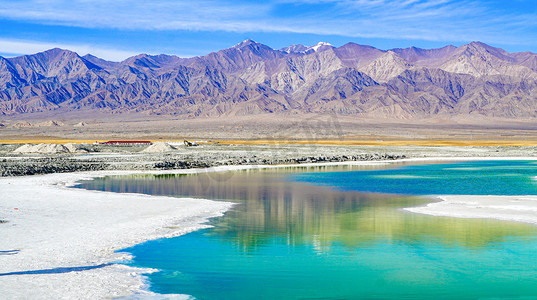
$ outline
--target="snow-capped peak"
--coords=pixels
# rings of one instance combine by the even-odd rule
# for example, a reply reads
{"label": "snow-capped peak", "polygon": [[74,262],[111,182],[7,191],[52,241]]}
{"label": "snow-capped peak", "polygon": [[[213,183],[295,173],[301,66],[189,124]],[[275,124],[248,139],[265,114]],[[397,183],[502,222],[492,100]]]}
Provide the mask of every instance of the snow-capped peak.
{"label": "snow-capped peak", "polygon": [[316,44],[317,45],[307,47],[300,44],[292,45],[281,49],[279,50],[288,53],[293,53],[310,54],[315,52],[322,51],[332,48],[334,48],[334,46],[329,43],[324,42],[320,42]]}
{"label": "snow-capped peak", "polygon": [[247,39],[233,46],[233,48],[235,48],[245,46],[251,44],[255,44],[257,43],[253,40],[251,39]]}
{"label": "snow-capped peak", "polygon": [[303,53],[309,48],[305,46],[300,44],[295,44],[297,45],[291,45],[287,47],[280,49],[282,51],[288,53]]}
{"label": "snow-capped peak", "polygon": [[315,45],[308,48],[309,49],[311,49],[316,52],[322,47],[325,46],[334,47],[329,43],[324,42],[320,42]]}

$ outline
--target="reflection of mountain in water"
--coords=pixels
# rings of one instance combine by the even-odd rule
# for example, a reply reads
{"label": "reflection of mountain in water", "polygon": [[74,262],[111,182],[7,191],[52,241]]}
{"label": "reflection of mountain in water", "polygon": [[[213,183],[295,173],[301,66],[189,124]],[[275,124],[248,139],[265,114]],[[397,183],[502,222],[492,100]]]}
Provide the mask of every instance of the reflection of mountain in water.
{"label": "reflection of mountain in water", "polygon": [[194,175],[140,175],[124,177],[109,177],[83,183],[81,187],[91,189],[119,192],[141,193],[155,195],[185,196],[231,201],[241,203],[215,223],[216,228],[208,233],[232,241],[242,248],[253,250],[275,239],[291,244],[315,244],[321,251],[334,243],[338,243],[350,247],[374,243],[380,240],[389,240],[395,243],[415,244],[434,240],[449,245],[456,245],[477,248],[504,241],[508,237],[533,235],[537,234],[537,228],[530,225],[482,219],[463,219],[434,217],[409,213],[400,210],[399,208],[423,205],[431,200],[424,198],[337,191],[329,188],[288,181],[283,174],[295,171],[305,172],[335,170],[339,169],[326,167],[321,169],[285,169],[265,171],[258,170],[237,172],[209,173]]}

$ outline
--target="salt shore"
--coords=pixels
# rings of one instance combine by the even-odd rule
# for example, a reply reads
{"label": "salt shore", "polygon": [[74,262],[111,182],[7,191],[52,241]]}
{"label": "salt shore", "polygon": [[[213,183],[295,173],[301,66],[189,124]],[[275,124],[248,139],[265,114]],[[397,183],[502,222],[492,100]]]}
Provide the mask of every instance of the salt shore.
{"label": "salt shore", "polygon": [[0,223],[0,298],[7,299],[100,299],[134,295],[151,296],[144,288],[143,274],[151,271],[110,263],[131,258],[128,254],[113,252],[152,239],[175,236],[206,227],[203,223],[209,218],[219,216],[231,207],[231,203],[197,199],[158,197],[135,194],[121,194],[67,188],[76,181],[93,177],[119,174],[102,172],[90,174],[57,174],[8,178],[0,178],[0,185],[2,218],[8,223]]}
{"label": "salt shore", "polygon": [[486,218],[537,224],[537,196],[516,196],[476,195],[445,195],[435,197],[440,201],[427,204],[428,205],[422,207],[406,208],[405,210],[411,212],[439,216],[463,218]]}
{"label": "salt shore", "polygon": [[[0,223],[0,290],[3,299],[100,299],[126,296],[145,297],[161,297],[146,291],[143,274],[154,270],[134,268],[112,262],[131,259],[128,254],[113,252],[152,239],[176,236],[206,227],[203,223],[209,218],[220,216],[234,204],[207,200],[90,191],[70,188],[76,181],[109,175],[125,175],[142,173],[131,171],[67,173],[19,177],[0,178],[0,217],[8,223]],[[421,207],[405,209],[411,212],[442,216],[470,218],[491,218],[537,224],[537,196],[440,196],[440,201]],[[359,162],[312,164],[301,164],[300,167],[325,165],[364,165],[397,163],[402,161],[423,162],[431,161],[494,160],[536,160],[532,157],[521,158],[449,158],[410,159],[395,161]],[[267,166],[226,166],[207,169],[198,169],[152,172],[143,173],[194,173],[251,169],[289,167],[293,165]]]}

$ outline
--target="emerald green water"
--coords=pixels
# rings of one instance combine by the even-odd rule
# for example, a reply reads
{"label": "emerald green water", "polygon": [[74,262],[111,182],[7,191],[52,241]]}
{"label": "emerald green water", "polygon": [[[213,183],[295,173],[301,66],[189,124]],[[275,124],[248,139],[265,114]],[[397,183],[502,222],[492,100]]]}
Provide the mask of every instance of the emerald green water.
{"label": "emerald green water", "polygon": [[237,206],[223,217],[213,220],[214,227],[175,238],[150,241],[125,250],[135,256],[132,265],[160,269],[149,276],[152,291],[164,294],[187,294],[199,299],[392,299],[396,298],[419,299],[537,298],[537,227],[527,224],[481,219],[464,219],[437,217],[408,213],[399,208],[426,204],[432,200],[419,195],[440,194],[537,194],[537,185],[533,178],[537,173],[537,165],[527,161],[497,161],[418,165],[403,165],[380,169],[370,167],[298,168],[273,171],[253,171],[174,176],[147,176],[109,177],[83,183],[81,187],[90,189],[205,198],[238,202]]}
{"label": "emerald green water", "polygon": [[388,193],[414,195],[535,195],[537,191],[537,183],[534,178],[537,174],[537,163],[532,161],[480,161],[476,162],[463,162],[451,164],[407,165],[394,169],[372,170],[364,172],[328,172],[308,173],[291,176],[292,180],[307,182],[314,184],[337,188],[341,190],[357,191],[379,193]]}

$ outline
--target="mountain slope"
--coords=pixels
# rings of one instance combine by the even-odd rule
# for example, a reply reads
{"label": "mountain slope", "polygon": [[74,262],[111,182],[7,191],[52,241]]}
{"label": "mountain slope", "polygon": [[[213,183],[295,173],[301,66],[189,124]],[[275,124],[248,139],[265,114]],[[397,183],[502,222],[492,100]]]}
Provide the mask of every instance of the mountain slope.
{"label": "mountain slope", "polygon": [[246,40],[230,48],[193,58],[181,58],[171,55],[137,55],[120,62],[111,62],[89,55],[82,57],[68,50],[53,49],[40,53],[7,59],[0,57],[0,115],[19,115],[38,112],[60,112],[83,111],[89,114],[93,112],[167,114],[189,117],[256,114],[263,113],[322,113],[331,112],[361,116],[391,118],[423,118],[474,115],[507,118],[537,118],[537,54],[528,52],[512,53],[478,42],[459,47],[449,46],[437,49],[408,48],[387,50],[351,43],[338,47],[323,43],[312,46],[295,45],[277,50],[251,40]]}

